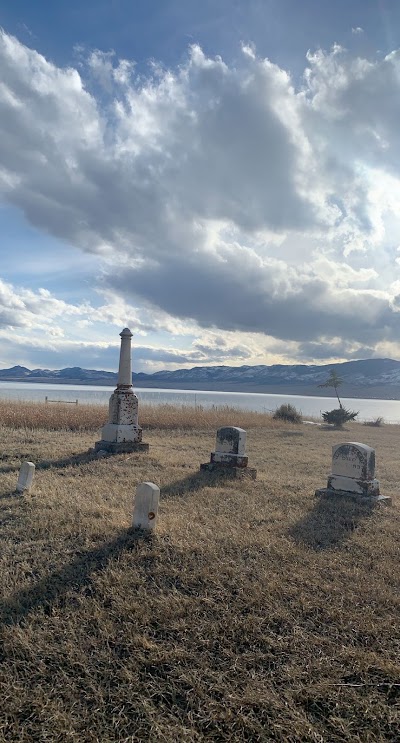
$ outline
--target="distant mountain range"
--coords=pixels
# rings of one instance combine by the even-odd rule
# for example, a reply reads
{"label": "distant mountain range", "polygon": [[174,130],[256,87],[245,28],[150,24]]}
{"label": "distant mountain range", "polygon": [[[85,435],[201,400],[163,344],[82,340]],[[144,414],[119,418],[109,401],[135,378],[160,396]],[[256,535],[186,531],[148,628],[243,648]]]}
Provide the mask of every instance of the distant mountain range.
{"label": "distant mountain range", "polygon": [[[197,367],[172,371],[161,371],[151,374],[133,373],[133,384],[137,387],[203,390],[261,392],[331,396],[335,394],[330,388],[321,390],[318,385],[325,381],[333,368],[344,381],[339,392],[345,397],[374,397],[400,399],[400,361],[389,359],[370,359],[325,365],[266,365],[233,367],[225,366]],[[0,369],[0,381],[110,385],[115,385],[117,381],[117,374],[113,372],[90,370],[75,367],[58,370],[38,369],[31,370],[22,366],[15,366],[9,369]]]}

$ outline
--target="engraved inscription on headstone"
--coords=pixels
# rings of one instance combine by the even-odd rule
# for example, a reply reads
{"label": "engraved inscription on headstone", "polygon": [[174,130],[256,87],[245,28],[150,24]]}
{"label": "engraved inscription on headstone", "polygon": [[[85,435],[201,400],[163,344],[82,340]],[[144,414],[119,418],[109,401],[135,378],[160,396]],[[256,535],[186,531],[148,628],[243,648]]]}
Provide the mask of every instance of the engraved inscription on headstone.
{"label": "engraved inscription on headstone", "polygon": [[343,443],[332,447],[332,474],[353,478],[367,480],[373,480],[375,475],[375,451],[372,447],[356,442]]}
{"label": "engraved inscription on headstone", "polygon": [[375,471],[375,450],[367,445],[356,442],[348,442],[332,446],[332,473],[328,480],[328,488],[338,491],[354,493],[362,495],[379,495],[379,481],[374,479]]}
{"label": "engraved inscription on headstone", "polygon": [[328,479],[327,488],[315,491],[317,495],[341,494],[345,495],[362,496],[375,500],[390,502],[390,497],[380,495],[380,483],[375,477],[375,450],[370,446],[357,442],[347,442],[332,446],[332,472]]}

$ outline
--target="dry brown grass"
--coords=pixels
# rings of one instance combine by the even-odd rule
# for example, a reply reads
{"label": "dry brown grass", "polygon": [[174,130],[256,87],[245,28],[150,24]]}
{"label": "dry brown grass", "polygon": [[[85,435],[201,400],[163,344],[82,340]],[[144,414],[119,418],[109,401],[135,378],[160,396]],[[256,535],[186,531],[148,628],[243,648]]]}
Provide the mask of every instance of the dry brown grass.
{"label": "dry brown grass", "polygon": [[[199,462],[208,461],[215,434],[202,425],[198,431],[147,430],[143,438],[150,443],[150,454],[123,455],[97,460],[78,456],[94,443],[96,431],[39,430],[34,427],[3,428],[0,470],[0,569],[2,598],[0,640],[0,741],[106,743],[113,741],[246,741],[392,743],[400,741],[399,587],[400,541],[398,425],[374,429],[351,423],[342,434],[307,425],[292,426],[269,422],[264,428],[248,428],[250,465],[259,468],[257,481],[218,481],[199,474]],[[324,485],[330,466],[330,447],[334,442],[357,439],[376,446],[378,471],[383,493],[394,496],[393,507],[372,510],[349,501],[336,503],[315,500],[314,489]],[[147,539],[129,530],[135,486],[146,479],[161,486],[161,505],[157,535]],[[22,498],[11,495],[22,459],[30,459],[39,464],[32,493]]]}
{"label": "dry brown grass", "polygon": [[[107,421],[108,409],[107,405],[88,405],[50,404],[31,402],[12,402],[0,399],[0,424],[6,427],[17,428],[52,430],[90,431],[99,428]],[[201,407],[175,406],[166,404],[157,406],[140,405],[140,423],[145,429],[172,430],[185,430],[196,428],[213,429],[225,425],[237,425],[245,428],[269,426],[274,426],[271,415],[266,413],[242,410],[226,406],[216,406],[209,409]]]}

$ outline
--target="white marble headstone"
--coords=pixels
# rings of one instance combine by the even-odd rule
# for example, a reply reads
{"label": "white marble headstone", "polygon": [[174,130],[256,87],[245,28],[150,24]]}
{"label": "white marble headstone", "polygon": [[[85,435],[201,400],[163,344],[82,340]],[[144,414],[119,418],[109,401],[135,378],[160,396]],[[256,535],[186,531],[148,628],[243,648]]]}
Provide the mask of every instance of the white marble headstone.
{"label": "white marble headstone", "polygon": [[375,476],[375,451],[371,446],[356,442],[348,442],[332,446],[332,475],[342,476],[360,480],[373,480]]}
{"label": "white marble headstone", "polygon": [[347,442],[332,446],[332,473],[328,479],[328,490],[376,497],[379,496],[379,481],[375,479],[375,450],[370,446],[357,442]]}
{"label": "white marble headstone", "polygon": [[320,496],[325,495],[351,496],[363,499],[370,503],[375,502],[391,503],[391,497],[380,495],[380,483],[375,477],[375,450],[370,446],[357,442],[348,442],[332,446],[332,474],[328,476],[327,487],[316,491],[316,495]]}
{"label": "white marble headstone", "polygon": [[160,488],[152,482],[144,482],[137,485],[136,494],[134,502],[133,523],[133,527],[147,531],[153,531],[156,526],[158,513],[160,492]]}
{"label": "white marble headstone", "polygon": [[22,464],[19,474],[18,482],[16,487],[16,491],[20,493],[27,491],[29,491],[32,485],[35,472],[35,464],[31,462],[27,461]]}

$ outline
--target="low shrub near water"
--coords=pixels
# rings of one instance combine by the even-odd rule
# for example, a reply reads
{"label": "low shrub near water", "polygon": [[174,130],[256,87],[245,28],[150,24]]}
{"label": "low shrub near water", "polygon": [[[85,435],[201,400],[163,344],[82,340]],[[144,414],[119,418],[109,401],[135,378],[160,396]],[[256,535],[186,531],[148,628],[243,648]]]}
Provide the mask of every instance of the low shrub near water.
{"label": "low shrub near water", "polygon": [[298,410],[293,405],[289,404],[282,404],[275,412],[273,416],[273,420],[279,420],[288,422],[293,423],[302,423],[302,416]]}
{"label": "low shrub near water", "polygon": [[356,416],[358,415],[358,411],[350,411],[342,407],[324,412],[322,415],[323,421],[327,423],[335,426],[340,429],[347,422],[355,420]]}

